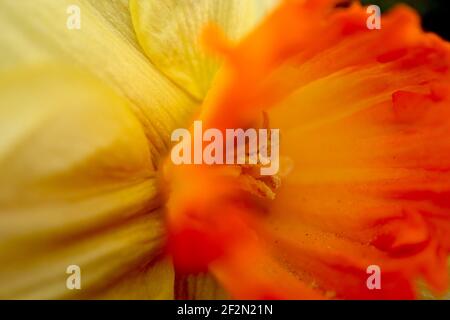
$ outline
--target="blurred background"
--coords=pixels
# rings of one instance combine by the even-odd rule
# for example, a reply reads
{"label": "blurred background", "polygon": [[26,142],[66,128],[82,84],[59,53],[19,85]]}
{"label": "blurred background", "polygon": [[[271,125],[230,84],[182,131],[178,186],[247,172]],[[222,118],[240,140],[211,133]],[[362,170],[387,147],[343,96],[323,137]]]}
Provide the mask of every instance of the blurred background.
{"label": "blurred background", "polygon": [[390,10],[388,9],[399,3],[405,3],[419,11],[422,17],[422,23],[425,30],[432,31],[438,34],[445,39],[450,40],[450,0],[362,0],[361,2],[366,5],[373,4],[379,5],[383,12]]}

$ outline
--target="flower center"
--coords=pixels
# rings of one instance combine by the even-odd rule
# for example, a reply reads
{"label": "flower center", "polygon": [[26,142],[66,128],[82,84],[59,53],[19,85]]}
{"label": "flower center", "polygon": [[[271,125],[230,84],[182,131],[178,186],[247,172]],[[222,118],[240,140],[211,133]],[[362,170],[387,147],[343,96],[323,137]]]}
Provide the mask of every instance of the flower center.
{"label": "flower center", "polygon": [[[272,200],[275,198],[277,189],[281,186],[281,178],[278,173],[271,175],[262,175],[260,169],[262,165],[261,163],[254,165],[248,164],[250,161],[245,161],[246,164],[239,165],[239,173],[238,182],[243,190],[257,197]],[[269,118],[266,112],[262,112],[262,127],[269,130],[270,128]],[[258,145],[259,148],[264,147],[268,150],[272,150],[271,146],[274,143],[280,143],[277,141],[273,141],[272,136],[269,134],[267,141],[267,146]],[[279,161],[279,154],[270,156],[277,157]],[[246,157],[248,158],[250,155],[247,151]],[[246,146],[245,150],[251,150]],[[249,141],[245,142],[248,146]],[[256,151],[260,153],[261,149]],[[237,146],[238,149],[241,146]]]}

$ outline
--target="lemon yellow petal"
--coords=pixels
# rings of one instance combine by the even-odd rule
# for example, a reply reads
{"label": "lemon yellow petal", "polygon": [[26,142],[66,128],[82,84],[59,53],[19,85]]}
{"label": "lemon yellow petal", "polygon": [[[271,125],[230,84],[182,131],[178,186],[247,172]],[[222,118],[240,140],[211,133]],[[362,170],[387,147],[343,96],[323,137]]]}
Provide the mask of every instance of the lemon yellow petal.
{"label": "lemon yellow petal", "polygon": [[142,300],[163,300],[174,299],[174,272],[171,259],[166,256],[160,257],[150,265],[146,265],[136,270],[129,274],[125,275],[123,279],[119,279],[116,283],[106,290],[92,297],[96,299],[105,299],[114,300],[118,299],[125,300],[137,299]]}
{"label": "lemon yellow petal", "polygon": [[[9,71],[0,77],[0,280],[0,298],[50,298],[89,294],[142,263],[148,263],[157,254],[161,244],[163,231],[159,214],[154,210],[158,205],[154,173],[149,146],[142,126],[130,109],[128,101],[92,77],[71,68],[57,66]],[[81,290],[67,290],[66,285],[66,267],[74,264],[81,268]]]}
{"label": "lemon yellow petal", "polygon": [[212,23],[220,27],[231,40],[238,40],[250,31],[255,25],[278,1],[272,0],[200,0],[196,1],[188,0],[130,0],[130,7],[133,21],[139,41],[152,62],[177,84],[198,99],[202,99],[208,90],[215,73],[219,67],[218,61],[205,52],[199,41],[200,35],[206,25]]}
{"label": "lemon yellow petal", "polygon": [[[78,65],[91,71],[114,88],[122,95],[132,102],[131,107],[143,124],[147,136],[153,144],[152,153],[153,162],[157,162],[160,154],[166,151],[169,143],[168,139],[172,130],[185,124],[197,107],[197,103],[176,86],[151,64],[140,49],[135,37],[128,8],[128,1],[122,0],[101,1],[93,0],[41,0],[25,1],[5,0],[0,2],[0,71],[22,64],[31,65],[51,61],[60,61]],[[66,10],[75,4],[79,9],[80,29],[69,29],[66,22],[73,16]]]}

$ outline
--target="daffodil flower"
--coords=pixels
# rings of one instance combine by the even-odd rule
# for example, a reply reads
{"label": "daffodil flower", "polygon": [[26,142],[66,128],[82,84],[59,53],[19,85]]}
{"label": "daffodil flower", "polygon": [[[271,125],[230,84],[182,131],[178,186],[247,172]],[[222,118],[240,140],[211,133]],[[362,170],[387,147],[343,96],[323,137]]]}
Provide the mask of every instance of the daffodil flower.
{"label": "daffodil flower", "polygon": [[[435,35],[422,32],[416,13],[402,6],[383,16],[381,30],[369,30],[366,25],[367,11],[356,2],[345,9],[334,0],[196,0],[62,0],[4,1],[0,3],[0,273],[0,298],[128,298],[151,299],[188,298],[312,299],[329,298],[420,298],[419,281],[436,294],[443,294],[448,286],[447,260],[450,249],[450,95],[450,45]],[[280,174],[264,178],[251,166],[175,166],[169,159],[171,131],[191,125],[193,119],[201,119],[206,127],[218,129],[261,126],[281,129]],[[67,266],[78,265],[81,271],[81,289],[67,289]],[[71,4],[80,7],[80,30],[66,28],[67,9]],[[382,272],[381,288],[369,288],[367,269],[376,265]]]}

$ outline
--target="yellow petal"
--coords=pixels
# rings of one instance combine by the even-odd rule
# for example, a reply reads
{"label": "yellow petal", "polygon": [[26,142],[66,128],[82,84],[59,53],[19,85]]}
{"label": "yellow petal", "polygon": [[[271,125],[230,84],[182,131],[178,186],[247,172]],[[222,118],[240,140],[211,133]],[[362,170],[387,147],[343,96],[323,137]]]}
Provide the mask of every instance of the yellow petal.
{"label": "yellow petal", "polygon": [[[122,0],[99,1],[95,0],[39,0],[27,1],[5,0],[0,3],[0,71],[21,64],[33,64],[51,61],[61,61],[81,66],[90,70],[132,102],[132,108],[143,124],[147,136],[153,144],[152,157],[154,162],[158,162],[159,154],[166,151],[169,143],[168,138],[173,129],[184,125],[196,109],[198,104],[163,75],[152,65],[140,49],[135,37],[128,8],[128,1]],[[72,4],[80,8],[81,30],[67,28],[67,20],[73,16],[67,11]]]}
{"label": "yellow petal", "polygon": [[130,7],[133,21],[139,41],[152,62],[177,84],[198,99],[202,99],[208,90],[215,73],[219,67],[218,61],[209,57],[209,54],[205,53],[199,42],[199,37],[205,26],[209,23],[213,23],[220,27],[231,40],[238,40],[248,32],[278,1],[274,0],[200,0],[196,1],[188,0],[130,0]]}
{"label": "yellow petal", "polygon": [[[87,294],[114,280],[134,266],[151,261],[161,244],[162,230],[159,214],[151,211],[158,205],[153,167],[146,137],[139,121],[131,111],[127,100],[119,96],[100,82],[83,73],[61,66],[10,71],[0,77],[0,283],[0,298],[45,298],[64,297],[76,294]],[[67,290],[66,285],[66,268],[73,264],[81,266],[82,290]]]}
{"label": "yellow petal", "polygon": [[174,299],[174,294],[173,290],[174,286],[174,272],[172,262],[168,257],[157,258],[157,260],[149,266],[145,266],[131,273],[126,275],[115,284],[103,292],[92,298],[99,299],[119,299],[128,300],[132,299],[147,300],[165,300]]}

